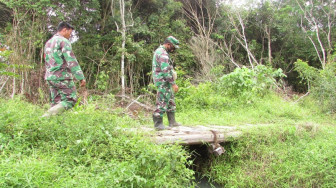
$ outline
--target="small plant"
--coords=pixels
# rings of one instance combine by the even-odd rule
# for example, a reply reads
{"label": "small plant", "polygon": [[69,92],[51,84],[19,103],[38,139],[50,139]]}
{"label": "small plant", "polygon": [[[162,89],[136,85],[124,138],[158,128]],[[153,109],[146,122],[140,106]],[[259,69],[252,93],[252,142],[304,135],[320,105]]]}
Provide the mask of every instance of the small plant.
{"label": "small plant", "polygon": [[104,72],[106,71],[101,71],[98,76],[98,78],[96,82],[96,83],[98,90],[103,91],[103,92],[106,91],[108,84],[109,79],[109,75],[106,73]]}

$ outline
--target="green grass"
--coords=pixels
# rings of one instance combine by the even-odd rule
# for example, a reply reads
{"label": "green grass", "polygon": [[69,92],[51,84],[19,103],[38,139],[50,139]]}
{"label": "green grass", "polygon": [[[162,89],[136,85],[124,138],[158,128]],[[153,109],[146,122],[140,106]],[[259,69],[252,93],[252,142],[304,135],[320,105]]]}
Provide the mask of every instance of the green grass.
{"label": "green grass", "polygon": [[[0,99],[0,187],[194,187],[194,172],[187,167],[192,163],[189,158],[191,154],[185,148],[175,145],[157,145],[150,142],[146,134],[139,132],[125,131],[125,129],[144,126],[153,126],[150,114],[142,113],[140,119],[134,120],[125,115],[121,109],[104,106],[105,102],[92,100],[89,105],[77,107],[62,114],[48,119],[40,118],[45,110],[17,98],[13,100]],[[201,171],[203,175],[225,187],[336,187],[336,163],[336,137],[335,116],[322,113],[313,100],[309,98],[296,103],[289,100],[285,100],[273,93],[261,98],[252,99],[249,103],[232,100],[232,104],[221,107],[214,103],[207,103],[205,98],[206,107],[180,107],[178,103],[176,118],[185,125],[223,125],[236,126],[244,132],[243,137],[223,145],[228,152],[219,157],[212,156],[208,162]],[[222,101],[231,101],[228,97]]]}
{"label": "green grass", "polygon": [[0,187],[161,187],[165,186],[174,187],[187,187],[193,185],[193,171],[187,168],[189,154],[181,146],[173,145],[156,145],[140,132],[125,131],[124,128],[140,127],[139,122],[121,114],[119,109],[112,112],[101,110],[96,110],[94,104],[83,107],[77,107],[62,114],[48,119],[41,118],[44,110],[21,100],[16,99],[7,101],[1,99],[0,106]]}
{"label": "green grass", "polygon": [[[239,103],[239,100],[232,99],[232,105],[227,105],[220,108],[210,108],[206,106],[203,108],[187,108],[183,107],[176,118],[184,124],[193,126],[198,125],[219,125],[234,126],[243,131],[243,137],[229,143],[223,144],[227,151],[223,156],[211,158],[202,170],[203,175],[224,187],[336,187],[336,126],[335,115],[331,114],[324,114],[321,109],[311,97],[307,97],[299,102],[294,102],[289,99],[285,99],[275,94],[270,94],[264,97],[252,99],[250,103],[245,103],[246,101]],[[205,99],[206,102],[211,96]],[[221,99],[227,101],[230,99]]]}
{"label": "green grass", "polygon": [[336,187],[336,136],[335,116],[324,114],[312,99],[308,97],[304,101],[296,102],[284,99],[276,95],[268,95],[263,98],[254,100],[251,104],[238,104],[235,106],[213,110],[205,109],[184,109],[177,118],[185,124],[196,125],[209,125],[209,124],[234,126],[243,131],[243,136],[237,140],[223,145],[227,151],[223,156],[211,158],[202,170],[203,175],[225,187]]}
{"label": "green grass", "polygon": [[247,104],[241,104],[236,101],[232,101],[236,104],[229,107],[225,107],[215,109],[211,108],[198,109],[192,108],[183,109],[179,111],[179,106],[177,106],[177,120],[181,121],[185,125],[220,125],[233,126],[249,124],[274,124],[276,123],[291,124],[299,122],[304,122],[308,121],[322,123],[328,123],[330,118],[331,117],[322,113],[315,104],[308,100],[303,103],[295,103],[291,101],[287,101],[275,94],[270,94],[263,98],[254,100],[254,102]]}
{"label": "green grass", "polygon": [[276,124],[270,127],[256,128],[249,131],[239,140],[226,145],[227,153],[219,158],[214,159],[207,172],[207,176],[211,177],[215,181],[227,187],[336,187],[336,182],[335,178],[336,174],[335,163],[336,165],[336,136],[336,126],[323,126],[321,125],[316,128],[314,126],[296,125],[297,126]]}

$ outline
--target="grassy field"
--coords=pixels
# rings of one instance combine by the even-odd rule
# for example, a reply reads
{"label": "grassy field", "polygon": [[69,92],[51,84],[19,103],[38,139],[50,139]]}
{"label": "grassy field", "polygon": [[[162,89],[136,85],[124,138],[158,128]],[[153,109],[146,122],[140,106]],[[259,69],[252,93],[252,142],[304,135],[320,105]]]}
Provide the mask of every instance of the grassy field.
{"label": "grassy field", "polygon": [[180,108],[177,114],[177,120],[188,126],[203,125],[225,125],[236,126],[244,132],[243,137],[223,145],[228,152],[219,157],[210,157],[199,172],[194,172],[190,166],[193,162],[187,149],[176,145],[156,145],[152,143],[141,133],[131,133],[123,130],[123,128],[146,126],[152,126],[151,117],[143,113],[137,121],[130,118],[124,114],[122,109],[97,108],[97,104],[102,106],[101,101],[91,101],[89,105],[77,107],[58,116],[47,119],[40,118],[46,109],[31,104],[19,98],[12,100],[0,99],[0,187],[195,187],[195,173],[199,173],[224,187],[336,187],[336,181],[336,137],[335,116],[322,113],[310,98],[296,103],[271,94],[247,104],[233,100],[234,105],[212,108]]}

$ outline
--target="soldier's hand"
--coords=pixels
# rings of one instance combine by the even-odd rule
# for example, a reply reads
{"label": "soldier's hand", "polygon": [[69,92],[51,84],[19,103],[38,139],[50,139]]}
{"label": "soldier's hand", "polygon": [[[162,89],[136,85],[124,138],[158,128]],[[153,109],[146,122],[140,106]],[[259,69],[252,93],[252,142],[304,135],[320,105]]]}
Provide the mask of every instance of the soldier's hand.
{"label": "soldier's hand", "polygon": [[84,79],[80,81],[80,87],[85,87],[86,85],[86,81]]}
{"label": "soldier's hand", "polygon": [[173,90],[175,93],[178,92],[179,89],[177,85],[175,84],[173,85],[172,86]]}

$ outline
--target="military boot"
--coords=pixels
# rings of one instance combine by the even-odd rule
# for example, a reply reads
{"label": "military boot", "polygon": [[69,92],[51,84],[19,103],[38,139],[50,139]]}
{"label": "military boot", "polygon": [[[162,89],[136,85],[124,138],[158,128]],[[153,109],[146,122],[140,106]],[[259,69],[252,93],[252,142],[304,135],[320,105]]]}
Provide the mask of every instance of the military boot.
{"label": "military boot", "polygon": [[64,106],[60,103],[56,105],[49,109],[42,117],[49,117],[60,113],[64,111],[65,110]]}
{"label": "military boot", "polygon": [[176,123],[175,117],[175,113],[173,112],[167,112],[167,115],[169,123],[169,127],[176,127],[181,126],[181,124],[177,122]]}
{"label": "military boot", "polygon": [[163,118],[160,116],[154,116],[153,114],[154,128],[159,131],[162,130],[166,129],[165,128],[163,124]]}

